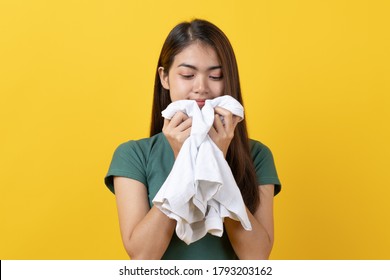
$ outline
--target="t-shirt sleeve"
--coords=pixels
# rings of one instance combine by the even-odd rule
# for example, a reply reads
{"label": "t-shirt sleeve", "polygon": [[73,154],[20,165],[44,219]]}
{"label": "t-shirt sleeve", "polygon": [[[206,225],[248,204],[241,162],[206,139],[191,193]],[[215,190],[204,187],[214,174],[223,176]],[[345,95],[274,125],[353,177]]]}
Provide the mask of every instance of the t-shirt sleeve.
{"label": "t-shirt sleeve", "polygon": [[274,194],[277,195],[281,190],[281,185],[276,169],[273,156],[271,151],[268,147],[261,143],[257,141],[251,140],[251,153],[253,160],[256,173],[257,180],[260,185],[271,184],[275,185],[275,189]]}
{"label": "t-shirt sleeve", "polygon": [[114,153],[109,169],[104,181],[107,187],[114,193],[114,189],[113,178],[116,176],[121,177],[125,177],[133,179],[139,181],[145,185],[146,185],[145,162],[145,158],[140,147],[136,141],[129,141],[118,146]]}

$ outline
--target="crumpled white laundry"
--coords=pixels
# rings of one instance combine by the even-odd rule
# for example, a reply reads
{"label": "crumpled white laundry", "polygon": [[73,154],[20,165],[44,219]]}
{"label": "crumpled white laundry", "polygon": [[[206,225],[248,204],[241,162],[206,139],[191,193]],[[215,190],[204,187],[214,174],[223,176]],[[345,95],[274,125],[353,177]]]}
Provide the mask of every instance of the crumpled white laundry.
{"label": "crumpled white laundry", "polygon": [[201,110],[195,100],[182,100],[171,103],[162,113],[164,118],[171,119],[176,112],[181,111],[192,117],[192,125],[190,137],[184,143],[166,180],[153,200],[154,205],[169,217],[177,221],[176,230],[177,236],[188,244],[192,243],[202,238],[208,233],[220,237],[223,233],[223,218],[229,217],[240,222],[247,231],[252,229],[240,191],[236,183],[230,168],[222,152],[210,138],[208,133],[214,121],[214,107],[218,106],[226,109],[243,119],[244,114],[242,105],[232,97],[226,95],[210,100],[206,100],[205,104]]}

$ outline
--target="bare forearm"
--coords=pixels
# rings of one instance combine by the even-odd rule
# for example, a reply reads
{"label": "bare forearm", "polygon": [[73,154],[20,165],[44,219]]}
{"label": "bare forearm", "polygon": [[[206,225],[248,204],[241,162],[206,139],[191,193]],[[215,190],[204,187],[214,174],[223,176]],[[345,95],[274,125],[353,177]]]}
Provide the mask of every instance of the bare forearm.
{"label": "bare forearm", "polygon": [[125,241],[125,248],[131,259],[161,259],[169,244],[175,229],[176,221],[169,218],[157,208],[153,206],[152,208],[140,223],[137,225],[129,239],[130,240]]}
{"label": "bare forearm", "polygon": [[225,218],[224,224],[230,241],[239,259],[268,259],[272,249],[273,243],[273,237],[269,236],[269,235],[265,229],[254,217],[248,210],[248,216],[252,225],[252,230],[248,231],[243,228],[240,222],[233,220],[229,218]]}

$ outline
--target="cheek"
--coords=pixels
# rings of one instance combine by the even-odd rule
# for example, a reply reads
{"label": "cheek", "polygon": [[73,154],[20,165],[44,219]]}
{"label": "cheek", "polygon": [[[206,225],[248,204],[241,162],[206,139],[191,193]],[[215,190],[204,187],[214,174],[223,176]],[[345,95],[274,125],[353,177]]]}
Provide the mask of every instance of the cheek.
{"label": "cheek", "polygon": [[184,81],[179,79],[173,79],[171,80],[170,81],[170,90],[171,100],[174,101],[180,100],[182,99],[186,99],[191,90],[191,86],[189,82],[188,84],[188,81]]}
{"label": "cheek", "polygon": [[211,86],[211,89],[214,96],[220,96],[224,94],[224,83],[222,82],[220,83],[216,83]]}
{"label": "cheek", "polygon": [[187,81],[178,79],[176,80],[175,80],[171,88],[171,90],[173,90],[177,92],[182,94],[187,93],[191,90],[192,86],[191,82],[189,81]]}

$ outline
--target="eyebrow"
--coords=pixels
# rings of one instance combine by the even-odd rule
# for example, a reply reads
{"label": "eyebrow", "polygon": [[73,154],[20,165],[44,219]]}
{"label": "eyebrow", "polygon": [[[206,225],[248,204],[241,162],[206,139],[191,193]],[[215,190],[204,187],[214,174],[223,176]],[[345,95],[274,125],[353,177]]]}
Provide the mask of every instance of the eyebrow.
{"label": "eyebrow", "polygon": [[[184,63],[181,64],[177,66],[180,67],[185,67],[190,68],[196,70],[198,70],[198,68],[193,65],[188,64]],[[211,70],[220,69],[223,67],[219,65],[216,66],[212,66],[207,69],[207,70]]]}

